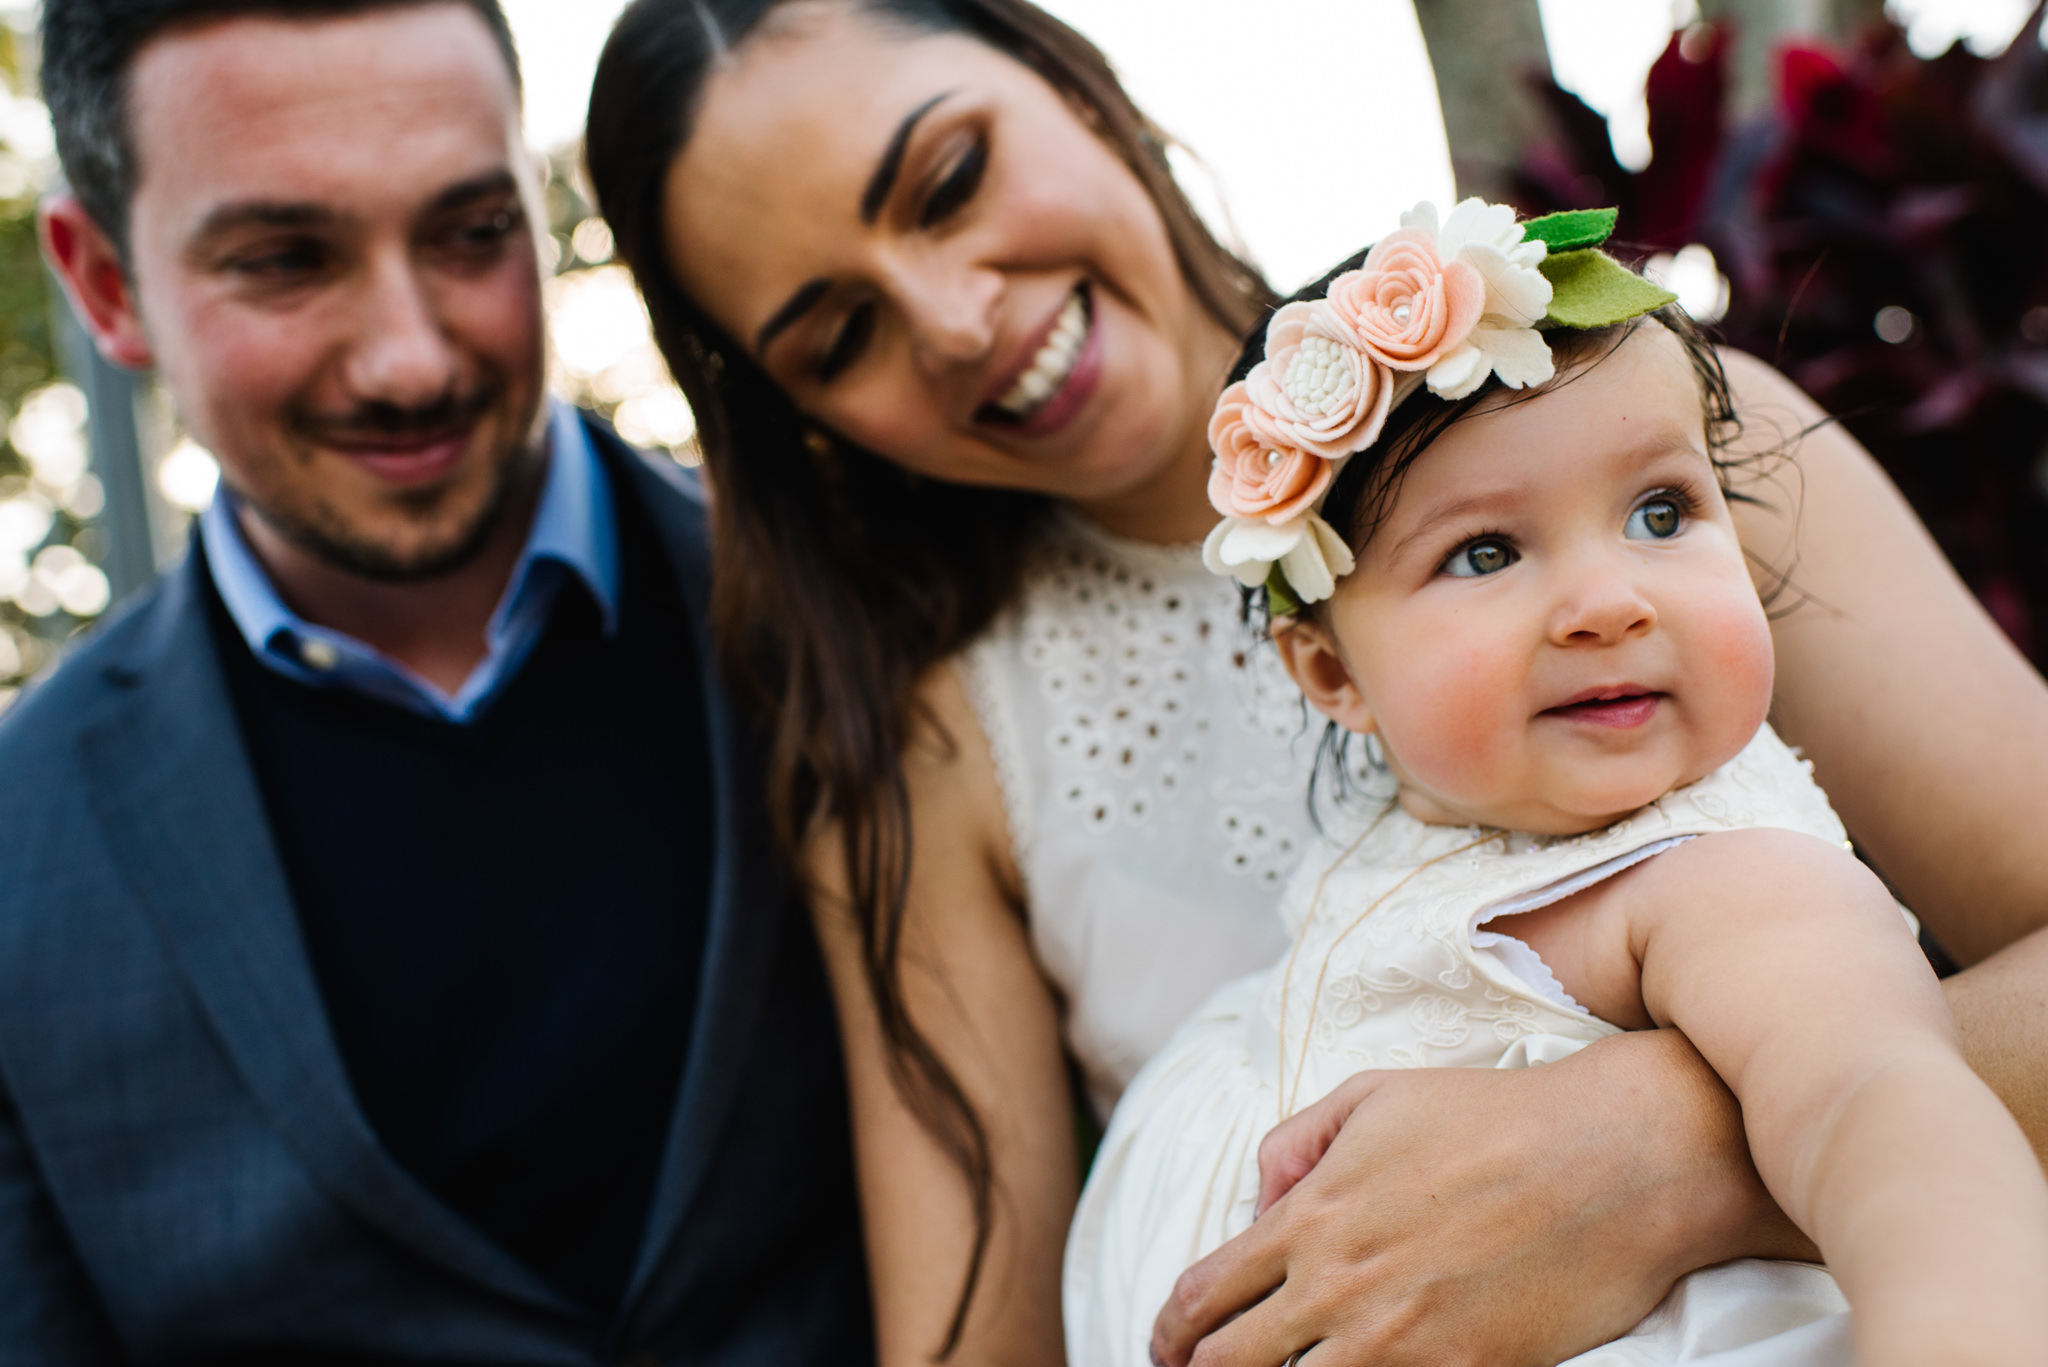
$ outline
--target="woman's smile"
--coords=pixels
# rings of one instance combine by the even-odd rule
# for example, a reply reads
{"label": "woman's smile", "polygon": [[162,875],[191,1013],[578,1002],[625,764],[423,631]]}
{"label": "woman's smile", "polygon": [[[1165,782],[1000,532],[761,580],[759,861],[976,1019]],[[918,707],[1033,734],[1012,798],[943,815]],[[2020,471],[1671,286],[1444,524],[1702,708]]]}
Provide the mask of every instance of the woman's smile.
{"label": "woman's smile", "polygon": [[1036,329],[1022,367],[1013,362],[996,387],[998,396],[982,404],[975,413],[976,422],[1034,437],[1058,433],[1081,410],[1097,385],[1102,371],[1101,331],[1095,326],[1089,287],[1085,281],[1076,287],[1056,315]]}

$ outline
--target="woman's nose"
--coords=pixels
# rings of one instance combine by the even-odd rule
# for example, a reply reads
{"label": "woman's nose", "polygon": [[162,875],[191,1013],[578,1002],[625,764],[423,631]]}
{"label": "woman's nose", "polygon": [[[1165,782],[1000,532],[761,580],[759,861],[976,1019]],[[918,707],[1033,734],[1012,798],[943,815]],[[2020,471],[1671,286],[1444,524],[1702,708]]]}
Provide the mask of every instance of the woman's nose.
{"label": "woman's nose", "polygon": [[994,346],[1003,280],[999,272],[986,269],[957,269],[953,270],[906,273],[899,283],[898,291],[920,368],[932,373],[983,360]]}
{"label": "woman's nose", "polygon": [[1571,567],[1550,628],[1553,643],[1563,646],[1611,645],[1651,630],[1657,623],[1657,610],[1618,557],[1589,557]]}

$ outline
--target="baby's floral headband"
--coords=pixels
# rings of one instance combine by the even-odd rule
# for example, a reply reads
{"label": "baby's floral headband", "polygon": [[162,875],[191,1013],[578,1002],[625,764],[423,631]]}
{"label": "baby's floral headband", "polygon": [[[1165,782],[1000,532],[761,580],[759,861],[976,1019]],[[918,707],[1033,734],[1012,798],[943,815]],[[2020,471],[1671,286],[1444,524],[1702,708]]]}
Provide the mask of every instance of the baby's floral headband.
{"label": "baby's floral headband", "polygon": [[1272,616],[1286,616],[1328,597],[1355,561],[1343,538],[1319,515],[1323,500],[1345,460],[1375,442],[1390,411],[1423,386],[1445,399],[1464,398],[1495,374],[1509,389],[1544,383],[1555,373],[1544,327],[1599,328],[1650,312],[1676,299],[1596,249],[1615,228],[1614,209],[1563,212],[1517,223],[1512,209],[1473,198],[1460,202],[1443,222],[1427,201],[1402,215],[1400,229],[1375,244],[1360,268],[1335,277],[1322,299],[1286,304],[1268,322],[1263,360],[1221,395],[1208,429],[1215,460],[1207,492],[1223,519],[1203,546],[1208,569],[1266,589]]}

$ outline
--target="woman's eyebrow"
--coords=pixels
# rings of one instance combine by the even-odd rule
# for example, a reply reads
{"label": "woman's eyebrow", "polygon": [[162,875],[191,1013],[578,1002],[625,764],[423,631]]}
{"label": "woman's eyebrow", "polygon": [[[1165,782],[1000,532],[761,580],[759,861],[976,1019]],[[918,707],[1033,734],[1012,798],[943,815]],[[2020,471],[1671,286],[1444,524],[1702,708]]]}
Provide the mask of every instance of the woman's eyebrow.
{"label": "woman's eyebrow", "polygon": [[758,330],[755,340],[755,355],[764,356],[769,343],[780,333],[816,305],[830,289],[830,282],[821,278],[810,280],[796,290],[792,295]]}
{"label": "woman's eyebrow", "polygon": [[[892,191],[899,174],[909,139],[921,119],[935,107],[956,92],[945,91],[928,99],[909,112],[893,132],[861,197],[860,216],[864,223],[873,224]],[[756,333],[755,355],[763,355],[774,338],[817,304],[829,290],[830,282],[814,278],[801,286],[769,318]]]}
{"label": "woman's eyebrow", "polygon": [[897,178],[909,139],[919,121],[933,108],[955,92],[946,91],[932,97],[912,110],[900,123],[890,138],[861,198],[860,215],[863,222],[872,224],[887,200]]}

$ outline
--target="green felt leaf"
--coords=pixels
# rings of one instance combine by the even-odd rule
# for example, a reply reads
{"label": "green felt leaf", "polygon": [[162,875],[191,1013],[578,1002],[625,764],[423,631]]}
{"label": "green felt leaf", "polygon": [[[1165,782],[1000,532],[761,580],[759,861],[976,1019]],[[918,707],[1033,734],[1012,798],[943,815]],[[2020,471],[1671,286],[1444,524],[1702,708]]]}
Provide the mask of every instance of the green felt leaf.
{"label": "green felt leaf", "polygon": [[1559,212],[1529,220],[1524,224],[1525,240],[1543,240],[1552,254],[1584,249],[1599,245],[1611,235],[1617,222],[1618,212],[1614,207],[1597,209]]}
{"label": "green felt leaf", "polygon": [[1280,566],[1276,563],[1271,569],[1265,585],[1269,618],[1276,619],[1298,615],[1304,607],[1288,583]]}
{"label": "green felt leaf", "polygon": [[1545,322],[1582,329],[1606,326],[1647,313],[1675,301],[1676,296],[1628,270],[1603,252],[1587,249],[1547,256],[1539,268],[1553,285],[1553,296]]}

